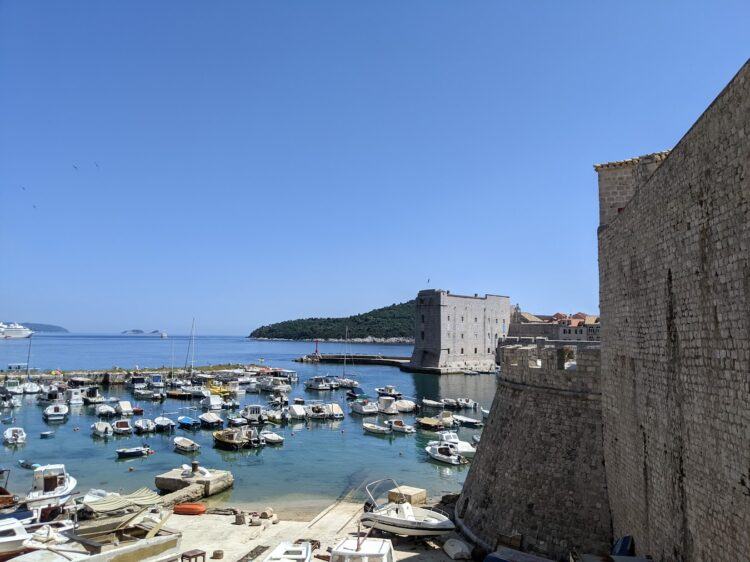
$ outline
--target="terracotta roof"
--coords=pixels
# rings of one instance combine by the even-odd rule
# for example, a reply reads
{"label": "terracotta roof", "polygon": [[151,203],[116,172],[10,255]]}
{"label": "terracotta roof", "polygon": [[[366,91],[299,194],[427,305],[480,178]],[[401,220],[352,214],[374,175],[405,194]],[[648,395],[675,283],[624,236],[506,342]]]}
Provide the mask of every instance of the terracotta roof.
{"label": "terracotta roof", "polygon": [[640,160],[648,158],[660,162],[664,160],[669,154],[671,150],[663,151],[623,160],[604,163],[594,164],[594,169],[597,171],[604,169],[618,168],[631,166],[637,164]]}
{"label": "terracotta roof", "polygon": [[530,313],[526,312],[521,312],[520,315],[523,320],[528,323],[532,323],[543,322],[543,320],[536,316]]}

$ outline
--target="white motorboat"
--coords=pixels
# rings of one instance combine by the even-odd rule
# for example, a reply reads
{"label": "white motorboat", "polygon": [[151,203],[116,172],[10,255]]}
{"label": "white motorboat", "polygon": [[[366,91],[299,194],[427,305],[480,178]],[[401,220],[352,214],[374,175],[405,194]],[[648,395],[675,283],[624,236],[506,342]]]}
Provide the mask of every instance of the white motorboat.
{"label": "white motorboat", "polygon": [[72,406],[78,405],[82,405],[84,403],[83,399],[83,395],[80,388],[70,388],[65,391],[65,401]]}
{"label": "white motorboat", "polygon": [[325,377],[319,376],[315,376],[305,382],[305,387],[307,390],[322,391],[326,391],[331,390],[331,386]]}
{"label": "white motorboat", "polygon": [[122,459],[144,457],[155,453],[156,452],[145,444],[141,446],[126,448],[116,449],[117,457]]}
{"label": "white motorboat", "polygon": [[373,423],[363,423],[362,426],[364,431],[369,433],[381,435],[390,434],[392,431],[391,427],[378,425]]}
{"label": "white motorboat", "polygon": [[306,419],[306,413],[303,405],[298,404],[294,404],[290,406],[288,410],[290,418],[295,419]]}
{"label": "white motorboat", "polygon": [[266,377],[259,379],[258,386],[261,391],[280,393],[285,394],[291,392],[292,388],[285,380],[274,377]]}
{"label": "white motorboat", "polygon": [[139,399],[150,399],[153,397],[154,391],[144,386],[133,389],[133,394],[134,398]]}
{"label": "white motorboat", "polygon": [[239,427],[243,426],[248,425],[248,421],[244,418],[240,416],[235,416],[237,417],[229,417],[227,418],[227,422],[228,426],[235,427]]}
{"label": "white motorboat", "polygon": [[327,405],[328,413],[328,417],[335,420],[344,419],[344,413],[341,407],[338,403],[331,403]]}
{"label": "white motorboat", "polygon": [[386,420],[385,425],[391,428],[395,432],[407,434],[415,433],[416,429],[411,425],[405,424],[402,419],[397,419],[393,420]]}
{"label": "white motorboat", "polygon": [[403,413],[409,413],[415,411],[416,407],[416,403],[410,400],[403,399],[394,401],[394,405],[398,411],[398,412]]}
{"label": "white motorboat", "polygon": [[204,410],[215,411],[221,410],[223,405],[223,401],[221,396],[212,394],[200,400],[200,405]]}
{"label": "white motorboat", "polygon": [[7,378],[4,383],[5,390],[9,393],[15,395],[20,395],[24,394],[24,388],[22,384],[19,379],[13,378]]}
{"label": "white motorboat", "polygon": [[111,437],[114,433],[112,426],[108,422],[99,421],[91,425],[92,435],[99,437]]}
{"label": "white motorboat", "polygon": [[392,479],[384,479],[370,483],[365,488],[370,499],[365,504],[365,512],[361,515],[360,520],[363,526],[404,536],[437,536],[446,534],[454,531],[455,526],[446,513],[433,509],[415,507],[408,503],[403,495],[400,502],[394,502],[388,501],[379,505],[376,495],[378,489],[385,483],[389,490],[399,490],[398,484]]}
{"label": "white motorboat", "polygon": [[476,409],[478,406],[477,402],[469,398],[457,398],[456,400],[458,407],[465,409]]}
{"label": "white motorboat", "polygon": [[23,428],[19,427],[10,427],[3,432],[3,439],[5,444],[10,445],[21,445],[25,443],[27,437],[25,432]]}
{"label": "white motorboat", "polygon": [[158,390],[164,389],[165,385],[162,374],[157,373],[152,373],[147,379],[147,383],[150,388]]}
{"label": "white motorboat", "polygon": [[114,433],[120,435],[128,435],[133,432],[133,428],[129,420],[130,419],[121,419],[114,422],[112,426]]}
{"label": "white motorboat", "polygon": [[395,405],[395,398],[391,396],[379,396],[377,404],[378,412],[382,414],[389,415],[397,415],[399,412]]}
{"label": "white motorboat", "polygon": [[435,460],[444,463],[452,465],[459,465],[469,463],[463,456],[459,454],[455,446],[449,443],[443,443],[441,444],[434,444],[426,446],[425,450],[430,457]]}
{"label": "white motorboat", "polygon": [[458,409],[458,403],[456,399],[448,398],[444,398],[440,400],[446,409]]}
{"label": "white motorboat", "polygon": [[395,557],[393,547],[391,541],[387,539],[365,538],[346,538],[331,549],[329,562],[395,562]]}
{"label": "white motorboat", "polygon": [[427,408],[431,408],[440,409],[444,408],[444,404],[440,401],[430,400],[432,399],[423,398],[422,401],[422,406]]}
{"label": "white motorboat", "polygon": [[477,445],[480,443],[481,436],[479,435],[474,435],[472,436],[472,440],[476,446]]}
{"label": "white motorboat", "polygon": [[484,424],[482,421],[477,419],[461,415],[454,414],[453,417],[456,422],[463,426],[472,427],[480,427]]}
{"label": "white motorboat", "polygon": [[440,431],[438,434],[439,440],[428,442],[428,446],[437,446],[445,444],[452,445],[460,455],[468,459],[473,458],[477,450],[468,442],[460,440],[456,432],[448,431]]}
{"label": "white motorboat", "polygon": [[260,425],[266,422],[267,418],[261,405],[247,405],[240,413],[241,416],[247,420],[249,424]]}
{"label": "white motorboat", "polygon": [[150,419],[146,418],[142,418],[135,421],[133,425],[136,432],[140,434],[145,433],[150,433],[156,431],[156,424]]}
{"label": "white motorboat", "polygon": [[178,436],[174,438],[173,443],[176,450],[182,452],[191,453],[199,451],[200,445],[194,441],[187,438]]}
{"label": "white motorboat", "polygon": [[396,399],[400,399],[402,397],[402,393],[397,390],[393,385],[385,385],[384,387],[380,387],[375,389],[375,390],[379,396],[388,396],[392,397]]}
{"label": "white motorboat", "polygon": [[129,401],[119,401],[115,408],[116,413],[122,416],[133,416],[134,414],[132,406]]}
{"label": "white motorboat", "polygon": [[486,419],[489,415],[491,410],[482,408],[481,410],[482,416],[482,417]]}
{"label": "white motorboat", "polygon": [[351,378],[344,377],[340,377],[338,380],[341,388],[353,389],[359,387],[359,382]]}
{"label": "white motorboat", "polygon": [[97,416],[102,417],[112,417],[116,415],[116,411],[113,407],[106,404],[102,404],[96,407],[96,412]]}
{"label": "white motorboat", "polygon": [[37,384],[31,381],[28,381],[22,385],[24,394],[37,394],[41,391],[41,387]]}
{"label": "white motorboat", "polygon": [[309,419],[314,419],[321,420],[329,418],[329,409],[326,404],[315,401],[316,402],[309,402],[303,407],[306,413],[306,417]]}
{"label": "white motorboat", "polygon": [[264,438],[266,443],[272,445],[284,444],[284,437],[276,433],[272,432],[268,430],[262,430],[259,435]]}
{"label": "white motorboat", "polygon": [[86,405],[95,405],[104,403],[104,397],[100,393],[98,387],[94,386],[86,388],[83,394],[83,403]]}
{"label": "white motorboat", "polygon": [[41,405],[48,404],[52,404],[64,401],[64,397],[63,393],[55,386],[45,387],[41,387],[41,392],[37,396],[37,403]]}
{"label": "white motorboat", "polygon": [[212,412],[207,412],[200,415],[199,418],[202,427],[211,428],[220,428],[223,426],[224,422],[222,418],[216,414]]}
{"label": "white motorboat", "polygon": [[168,417],[163,416],[159,416],[154,419],[155,430],[159,432],[169,432],[174,430],[176,423]]}
{"label": "white motorboat", "polygon": [[41,466],[35,469],[33,474],[32,487],[26,497],[25,501],[29,509],[48,507],[54,507],[64,504],[70,497],[77,484],[76,479],[67,473],[63,464],[54,464]]}
{"label": "white motorboat", "polygon": [[365,416],[376,415],[378,414],[378,404],[367,399],[361,399],[350,402],[350,409],[352,414],[357,414]]}
{"label": "white motorboat", "polygon": [[331,376],[328,376],[324,377],[326,384],[327,382],[331,390],[335,390],[341,387],[340,379],[337,377]]}
{"label": "white motorboat", "polygon": [[43,417],[45,421],[50,422],[63,422],[67,419],[69,412],[69,407],[65,404],[53,404],[46,407],[43,413]]}
{"label": "white motorboat", "polygon": [[7,560],[21,554],[26,551],[24,543],[30,536],[21,522],[17,518],[10,517],[5,519],[0,520],[0,560]]}
{"label": "white motorboat", "polygon": [[272,550],[270,554],[263,559],[264,562],[310,562],[313,560],[312,553],[312,545],[308,542],[303,542],[298,544],[294,544],[290,542],[282,542]]}

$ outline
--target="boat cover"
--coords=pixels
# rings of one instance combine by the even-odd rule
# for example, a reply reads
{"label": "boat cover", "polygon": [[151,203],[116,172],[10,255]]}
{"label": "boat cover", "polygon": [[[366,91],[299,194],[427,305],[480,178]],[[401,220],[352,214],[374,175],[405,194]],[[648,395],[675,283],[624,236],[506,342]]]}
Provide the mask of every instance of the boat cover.
{"label": "boat cover", "polygon": [[96,500],[90,501],[83,501],[86,508],[96,513],[110,513],[120,511],[132,507],[143,507],[156,505],[162,503],[162,498],[156,493],[149,489],[144,487],[130,494],[117,496],[111,496]]}

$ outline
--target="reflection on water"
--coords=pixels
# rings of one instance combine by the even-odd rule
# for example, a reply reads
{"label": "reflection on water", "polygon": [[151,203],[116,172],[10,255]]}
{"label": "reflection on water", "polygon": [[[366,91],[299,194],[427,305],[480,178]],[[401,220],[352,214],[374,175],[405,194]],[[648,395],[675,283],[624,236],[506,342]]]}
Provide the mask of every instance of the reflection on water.
{"label": "reflection on water", "polygon": [[[14,492],[26,493],[31,483],[31,471],[18,467],[19,458],[41,463],[63,462],[79,481],[79,492],[95,488],[129,492],[143,486],[153,487],[155,475],[198,459],[204,466],[230,469],[235,477],[235,489],[221,496],[235,502],[266,502],[276,498],[332,500],[367,481],[391,476],[399,482],[427,488],[431,494],[459,491],[469,467],[441,465],[430,459],[423,449],[436,434],[422,431],[412,435],[395,434],[379,436],[362,432],[363,417],[349,415],[344,391],[318,393],[305,391],[302,381],[312,376],[341,373],[341,365],[296,364],[291,359],[311,351],[311,344],[287,342],[251,342],[242,338],[198,338],[196,363],[251,362],[264,356],[266,364],[298,370],[301,382],[294,386],[291,396],[338,402],[347,414],[343,421],[298,421],[271,429],[286,438],[282,446],[230,451],[214,448],[211,430],[186,431],[178,429],[172,434],[118,436],[92,439],[90,425],[96,421],[93,407],[75,406],[67,423],[48,425],[42,420],[42,409],[31,396],[23,397],[23,407],[15,412],[16,423],[28,432],[28,444],[17,448],[3,448],[0,463],[13,468],[9,485]],[[87,368],[137,364],[145,366],[168,364],[169,339],[59,336],[35,338],[32,364],[48,367]],[[347,374],[356,377],[367,394],[375,398],[374,388],[390,383],[412,399],[468,396],[486,408],[490,406],[495,390],[494,375],[436,375],[403,373],[394,368],[374,366],[347,366]],[[105,391],[105,395],[117,395],[143,407],[145,417],[189,415],[196,417],[199,411],[189,403],[171,400],[158,404],[136,400],[122,387]],[[25,361],[26,344],[0,340],[0,366],[15,361]],[[138,446],[145,441],[157,454],[116,463],[116,448]],[[352,345],[353,352],[410,355],[409,346]],[[186,435],[201,445],[201,451],[189,455],[173,451],[173,436]],[[243,404],[266,402],[263,395],[245,395]],[[342,344],[320,344],[323,352],[341,352]],[[459,429],[460,437],[468,441],[480,430]],[[54,439],[39,439],[40,432],[51,429],[56,431]],[[365,419],[381,424],[388,418],[379,414]],[[402,415],[406,423],[413,424],[415,415]],[[462,413],[472,417],[481,417],[480,411]],[[187,342],[177,339],[175,349]]]}

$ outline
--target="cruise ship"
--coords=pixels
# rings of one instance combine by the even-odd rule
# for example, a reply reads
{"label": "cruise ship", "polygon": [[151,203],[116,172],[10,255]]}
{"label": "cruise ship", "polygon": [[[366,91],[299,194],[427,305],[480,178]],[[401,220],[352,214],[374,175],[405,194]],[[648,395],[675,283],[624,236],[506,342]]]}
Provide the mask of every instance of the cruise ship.
{"label": "cruise ship", "polygon": [[1,322],[0,323],[0,339],[28,338],[33,334],[32,330],[17,323],[12,323],[7,325]]}

